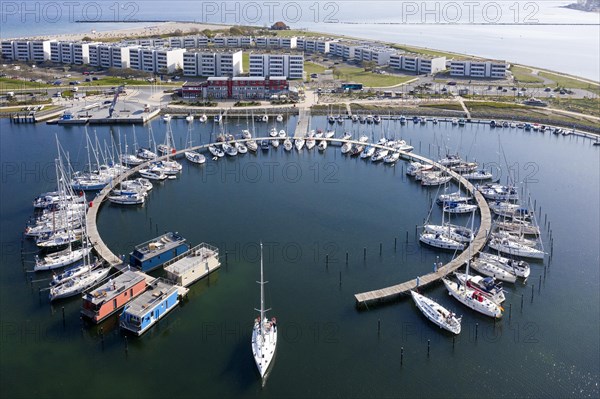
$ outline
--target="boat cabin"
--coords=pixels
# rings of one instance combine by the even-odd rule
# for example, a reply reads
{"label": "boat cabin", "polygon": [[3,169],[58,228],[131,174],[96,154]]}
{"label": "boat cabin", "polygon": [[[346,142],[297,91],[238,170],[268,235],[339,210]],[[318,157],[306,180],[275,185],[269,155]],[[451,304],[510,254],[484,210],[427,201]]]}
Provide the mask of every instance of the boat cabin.
{"label": "boat cabin", "polygon": [[172,264],[164,267],[168,279],[173,281],[177,284],[186,287],[198,280],[204,277],[214,270],[220,267],[219,254],[218,248],[202,243],[188,251]]}
{"label": "boat cabin", "polygon": [[129,262],[130,266],[137,268],[144,272],[148,272],[157,268],[176,257],[189,250],[189,246],[185,239],[175,232],[168,232],[158,237],[141,244],[135,247],[134,251],[130,253]]}
{"label": "boat cabin", "polygon": [[156,279],[149,285],[147,290],[128,304],[126,306],[120,317],[120,327],[139,336],[145,332],[160,319],[163,317],[179,303],[178,287],[160,279]]}
{"label": "boat cabin", "polygon": [[97,324],[120,309],[133,299],[145,291],[147,286],[146,277],[143,273],[132,270],[127,270],[115,278],[112,278],[101,286],[83,295],[83,302],[81,312],[85,316]]}

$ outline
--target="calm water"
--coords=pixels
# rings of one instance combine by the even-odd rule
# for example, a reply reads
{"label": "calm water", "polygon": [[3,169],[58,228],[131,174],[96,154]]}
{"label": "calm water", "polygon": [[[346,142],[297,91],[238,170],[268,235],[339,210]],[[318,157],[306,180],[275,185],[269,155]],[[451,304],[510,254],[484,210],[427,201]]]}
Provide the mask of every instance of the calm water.
{"label": "calm water", "polygon": [[[600,15],[562,8],[576,0],[560,1],[491,1],[473,2],[433,1],[370,1],[368,15],[360,11],[361,3],[357,1],[315,2],[308,1],[263,3],[259,2],[195,2],[187,0],[171,1],[168,9],[156,7],[156,0],[109,2],[81,2],[70,6],[66,3],[45,0],[30,4],[17,2],[4,2],[2,12],[2,37],[79,32],[145,26],[149,24],[120,24],[116,22],[127,20],[171,20],[254,25],[269,25],[278,20],[282,20],[295,28],[306,28],[317,31],[421,46],[505,60],[570,73],[599,81]],[[74,24],[76,19],[113,21],[100,24]]]}
{"label": "calm water", "polygon": [[[197,165],[186,164],[179,179],[155,185],[145,206],[131,209],[105,204],[99,215],[99,230],[114,253],[127,254],[134,245],[165,231],[178,231],[193,244],[208,242],[221,248],[223,268],[191,287],[188,300],[140,339],[129,337],[128,354],[114,317],[103,324],[104,342],[97,327],[81,327],[78,298],[52,305],[37,290],[47,282],[34,283],[32,290],[20,261],[21,231],[32,213],[31,200],[39,192],[53,188],[55,134],[79,165],[87,161],[82,129],[40,125],[11,125],[4,119],[0,121],[2,170],[0,295],[2,344],[0,374],[3,397],[105,397],[109,396],[186,397],[201,395],[209,397],[302,397],[479,396],[483,390],[497,397],[550,396],[598,397],[600,372],[598,333],[600,329],[599,250],[599,151],[588,140],[474,125],[460,128],[442,124],[435,126],[390,125],[390,130],[412,142],[417,152],[434,157],[446,148],[485,163],[499,162],[499,137],[516,180],[524,181],[551,224],[555,245],[551,264],[534,263],[528,283],[507,284],[506,318],[496,323],[460,306],[439,285],[428,288],[427,294],[463,315],[463,333],[454,341],[426,320],[409,299],[359,312],[354,305],[354,293],[386,286],[429,272],[437,255],[444,262],[452,256],[419,246],[415,239],[414,226],[423,222],[437,189],[426,189],[405,178],[403,162],[394,167],[341,156],[339,148],[330,146],[325,154],[277,150]],[[251,326],[259,303],[257,242],[265,242],[266,301],[281,325],[277,357],[266,387],[261,390],[250,348]],[[194,125],[194,142],[206,142],[211,137],[212,125]],[[176,143],[185,142],[186,123],[180,120],[173,123]],[[34,245],[25,241],[25,269],[32,269]],[[378,138],[382,127],[348,126]],[[101,143],[111,139],[108,126],[95,129]],[[234,133],[245,127],[245,121],[231,120],[227,128]],[[153,122],[156,140],[164,138],[164,123]],[[147,129],[136,128],[138,142],[147,143]],[[440,210],[434,206],[432,219],[441,220]],[[325,118],[315,118],[313,126],[324,126]],[[120,128],[132,142],[132,128]],[[400,365],[400,347],[404,347],[404,365]],[[431,340],[431,356],[427,357],[427,340]],[[65,309],[65,327],[62,320],[62,305]],[[256,126],[265,133],[267,125]]]}

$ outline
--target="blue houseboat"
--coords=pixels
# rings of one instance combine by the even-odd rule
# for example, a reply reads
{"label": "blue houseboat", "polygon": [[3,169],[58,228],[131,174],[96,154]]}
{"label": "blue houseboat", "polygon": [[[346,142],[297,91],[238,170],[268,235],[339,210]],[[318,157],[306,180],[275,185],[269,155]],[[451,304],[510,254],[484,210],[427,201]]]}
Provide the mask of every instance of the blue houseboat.
{"label": "blue houseboat", "polygon": [[167,262],[189,250],[189,246],[184,238],[175,232],[168,232],[163,235],[141,244],[135,247],[134,251],[130,253],[129,262],[131,266],[139,269],[144,272],[147,272],[155,269]]}
{"label": "blue houseboat", "polygon": [[146,291],[126,305],[120,317],[119,322],[121,328],[140,336],[163,317],[179,303],[178,287],[167,282],[161,279],[155,279],[148,287]]}

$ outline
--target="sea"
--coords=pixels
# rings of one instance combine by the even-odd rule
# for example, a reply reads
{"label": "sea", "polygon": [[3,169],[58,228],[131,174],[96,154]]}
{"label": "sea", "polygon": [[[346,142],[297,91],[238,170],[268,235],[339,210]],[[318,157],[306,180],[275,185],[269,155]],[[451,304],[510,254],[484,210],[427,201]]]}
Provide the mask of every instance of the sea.
{"label": "sea", "polygon": [[[163,7],[161,2],[155,0],[62,2],[43,0],[35,2],[2,2],[0,16],[2,23],[0,37],[11,37],[103,31],[122,28],[152,26],[154,22],[136,23],[132,21],[192,21],[209,23],[269,26],[276,21],[282,21],[295,28],[431,48],[507,61],[567,73],[600,82],[600,13],[564,8],[575,0],[563,1],[489,0],[473,1],[454,1],[442,0],[408,1],[378,0],[366,2],[355,0],[331,1],[284,1],[260,2],[175,0],[169,2],[169,7]],[[92,23],[75,23],[82,20]]]}
{"label": "sea", "polygon": [[[377,125],[345,124],[331,126],[340,137],[345,130],[377,141],[382,135],[408,141],[417,153],[435,159],[454,152],[493,171],[496,180],[516,182],[523,199],[541,226],[543,249],[548,253],[543,262],[531,262],[531,277],[505,286],[504,316],[495,322],[455,302],[440,283],[422,289],[423,293],[462,316],[462,334],[453,337],[428,321],[409,298],[357,309],[354,294],[397,284],[432,271],[435,262],[447,262],[455,255],[419,245],[415,228],[428,220],[439,224],[443,215],[435,199],[444,189],[423,187],[406,175],[407,162],[380,164],[342,155],[339,147],[330,146],[324,151],[285,152],[282,148],[208,161],[203,165],[184,163],[179,178],[155,184],[144,206],[132,207],[93,203],[100,208],[97,227],[112,252],[127,257],[133,246],[168,231],[177,231],[192,244],[206,242],[220,249],[222,268],[192,286],[183,303],[140,338],[123,335],[114,316],[99,326],[91,326],[80,319],[81,298],[49,303],[46,290],[50,273],[31,273],[37,249],[31,240],[22,238],[24,227],[33,214],[32,201],[39,193],[56,188],[54,161],[59,141],[76,170],[84,170],[90,159],[85,130],[109,158],[118,150],[165,140],[166,124],[158,119],[144,126],[63,127],[41,124],[12,124],[4,118],[0,122],[1,189],[0,194],[0,338],[0,394],[5,398],[207,397],[290,398],[321,397],[556,397],[597,398],[600,394],[600,268],[600,191],[600,148],[587,138],[473,124],[460,127],[447,122],[402,125],[396,120]],[[269,317],[278,318],[279,338],[275,360],[263,387],[251,352],[251,330],[259,303],[260,241],[264,244],[265,299]],[[264,137],[272,126],[292,132],[297,120],[291,115],[279,124],[252,123],[246,117],[230,117],[224,126],[173,119],[172,125],[176,148],[210,142],[223,130],[238,134],[246,127]],[[479,217],[457,216],[451,221],[465,226],[479,225]],[[313,116],[311,127],[329,129],[325,116]]]}

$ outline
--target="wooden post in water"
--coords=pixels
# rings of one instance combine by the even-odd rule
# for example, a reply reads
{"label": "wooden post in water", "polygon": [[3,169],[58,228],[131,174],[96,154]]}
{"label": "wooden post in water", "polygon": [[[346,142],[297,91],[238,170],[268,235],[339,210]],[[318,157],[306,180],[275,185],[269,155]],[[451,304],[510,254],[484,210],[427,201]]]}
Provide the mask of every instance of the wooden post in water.
{"label": "wooden post in water", "polygon": [[539,278],[538,291],[539,294],[541,290],[542,279],[542,277],[540,274]]}
{"label": "wooden post in water", "polygon": [[512,304],[513,303],[509,304],[509,321],[511,320],[512,310]]}
{"label": "wooden post in water", "polygon": [[365,246],[363,249],[363,256],[364,260],[366,260],[366,256],[367,250]]}
{"label": "wooden post in water", "polygon": [[524,295],[521,295],[521,313],[523,309],[523,303]]}
{"label": "wooden post in water", "polygon": [[328,266],[329,256],[330,255],[326,254],[326,266]]}
{"label": "wooden post in water", "polygon": [[342,274],[340,270],[339,275],[339,285],[341,288],[342,284]]}
{"label": "wooden post in water", "polygon": [[380,332],[380,319],[378,319],[378,336]]}
{"label": "wooden post in water", "polygon": [[476,326],[475,331],[475,340],[479,339],[478,338],[478,323],[476,323],[475,328]]}
{"label": "wooden post in water", "polygon": [[349,256],[347,251],[346,254],[346,265],[348,265],[348,256]]}
{"label": "wooden post in water", "polygon": [[381,257],[382,253],[382,243],[380,243],[380,249],[379,247],[380,250],[379,252]]}
{"label": "wooden post in water", "polygon": [[63,305],[62,309],[62,313],[63,329],[65,326],[65,309]]}
{"label": "wooden post in water", "polygon": [[534,292],[534,284],[532,284],[531,289],[532,287],[531,292],[531,302],[533,302]]}
{"label": "wooden post in water", "polygon": [[[396,253],[397,247],[397,237],[395,237],[394,240],[394,250]],[[407,233],[408,235],[408,232]]]}
{"label": "wooden post in water", "polygon": [[403,361],[404,349],[405,348],[401,347],[401,357],[400,362],[401,360],[401,366],[403,365]]}
{"label": "wooden post in water", "polygon": [[128,355],[128,340],[126,334],[124,338],[125,340],[125,352],[127,358]]}
{"label": "wooden post in water", "polygon": [[428,338],[427,345],[427,357],[429,357],[430,353],[430,341]]}

